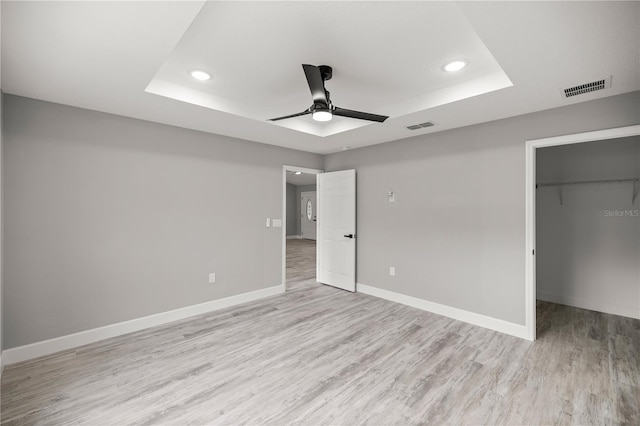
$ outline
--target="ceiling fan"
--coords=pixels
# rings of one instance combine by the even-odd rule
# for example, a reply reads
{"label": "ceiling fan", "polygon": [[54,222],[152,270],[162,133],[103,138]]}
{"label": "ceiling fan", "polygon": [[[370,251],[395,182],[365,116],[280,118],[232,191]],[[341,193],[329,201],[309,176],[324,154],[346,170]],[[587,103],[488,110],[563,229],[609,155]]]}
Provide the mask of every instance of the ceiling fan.
{"label": "ceiling fan", "polygon": [[311,114],[313,119],[317,121],[330,121],[334,115],[350,118],[380,122],[384,122],[389,116],[384,116],[341,108],[333,105],[330,99],[330,93],[325,89],[324,82],[332,79],[332,67],[325,65],[316,66],[312,65],[304,64],[302,65],[313,99],[313,105],[303,112],[285,116],[270,119],[269,121],[276,121]]}

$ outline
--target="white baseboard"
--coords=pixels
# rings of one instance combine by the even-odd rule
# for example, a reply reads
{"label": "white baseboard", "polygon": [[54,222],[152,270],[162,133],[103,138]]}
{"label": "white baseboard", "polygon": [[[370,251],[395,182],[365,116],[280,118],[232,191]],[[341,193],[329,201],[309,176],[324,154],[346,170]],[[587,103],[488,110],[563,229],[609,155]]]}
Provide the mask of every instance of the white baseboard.
{"label": "white baseboard", "polygon": [[530,340],[526,331],[526,326],[471,312],[402,294],[358,283],[356,291],[366,294],[409,306],[471,324],[500,332],[524,339]]}
{"label": "white baseboard", "polygon": [[302,236],[300,235],[290,235],[285,237],[287,238],[285,239],[302,239]]}
{"label": "white baseboard", "polygon": [[591,301],[586,299],[548,293],[538,291],[536,297],[539,300],[565,305],[583,309],[591,310],[619,316],[623,316],[631,318],[640,319],[640,309],[614,304]]}
{"label": "white baseboard", "polygon": [[272,287],[232,296],[182,308],[97,328],[5,350],[2,354],[2,359],[7,365],[31,359],[103,340],[194,316],[283,293],[283,286],[278,285]]}

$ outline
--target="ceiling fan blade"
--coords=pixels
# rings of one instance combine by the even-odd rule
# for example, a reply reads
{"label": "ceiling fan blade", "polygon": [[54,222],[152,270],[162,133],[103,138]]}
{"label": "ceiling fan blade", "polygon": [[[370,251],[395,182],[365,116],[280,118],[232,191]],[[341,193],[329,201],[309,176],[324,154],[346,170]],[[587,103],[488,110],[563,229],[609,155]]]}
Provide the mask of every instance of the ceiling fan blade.
{"label": "ceiling fan blade", "polygon": [[319,67],[306,64],[302,64],[313,99],[314,104],[321,104],[328,107],[329,103],[325,89],[324,84],[324,80],[321,73]]}
{"label": "ceiling fan blade", "polygon": [[309,114],[311,113],[310,109],[308,109],[302,112],[290,115],[274,118],[267,120],[270,121],[278,121],[280,120],[292,118]]}
{"label": "ceiling fan blade", "polygon": [[333,114],[339,116],[378,122],[383,122],[390,117],[368,113],[351,110],[335,107],[333,110]]}

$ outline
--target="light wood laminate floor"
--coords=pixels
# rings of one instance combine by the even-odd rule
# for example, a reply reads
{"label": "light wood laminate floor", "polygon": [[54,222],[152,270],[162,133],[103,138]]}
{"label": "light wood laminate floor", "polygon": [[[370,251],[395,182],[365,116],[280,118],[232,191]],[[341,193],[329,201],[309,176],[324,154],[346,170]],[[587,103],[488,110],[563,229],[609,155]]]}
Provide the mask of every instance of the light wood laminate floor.
{"label": "light wood laminate floor", "polygon": [[547,303],[538,303],[539,340],[530,342],[366,295],[354,294],[318,284],[313,279],[299,282],[284,294],[6,367],[2,379],[2,425],[241,424],[493,424],[640,424],[640,321]]}
{"label": "light wood laminate floor", "polygon": [[290,289],[301,286],[314,284],[316,275],[316,241],[308,239],[289,239],[286,244],[286,274],[287,288]]}

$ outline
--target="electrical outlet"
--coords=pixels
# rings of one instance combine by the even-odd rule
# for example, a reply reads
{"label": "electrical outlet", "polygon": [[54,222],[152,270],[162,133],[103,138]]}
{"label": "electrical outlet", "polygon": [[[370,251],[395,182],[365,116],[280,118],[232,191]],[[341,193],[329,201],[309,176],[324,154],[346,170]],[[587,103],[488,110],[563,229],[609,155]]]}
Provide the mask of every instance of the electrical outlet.
{"label": "electrical outlet", "polygon": [[390,276],[394,276],[396,275],[396,271],[395,267],[391,266],[389,269],[389,274]]}
{"label": "electrical outlet", "polygon": [[215,283],[216,281],[216,275],[213,271],[212,273],[209,273],[209,281],[210,285],[211,283]]}

